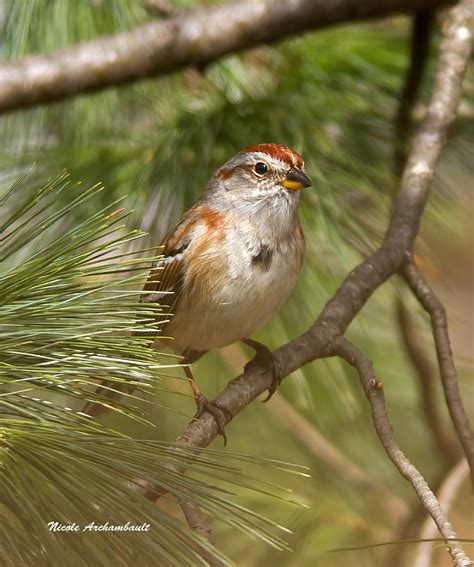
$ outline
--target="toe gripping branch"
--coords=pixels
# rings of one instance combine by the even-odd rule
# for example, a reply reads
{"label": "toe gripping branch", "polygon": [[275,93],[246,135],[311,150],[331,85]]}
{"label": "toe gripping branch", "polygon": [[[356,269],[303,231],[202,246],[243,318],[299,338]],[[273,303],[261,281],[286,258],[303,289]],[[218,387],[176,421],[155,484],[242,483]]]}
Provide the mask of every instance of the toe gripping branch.
{"label": "toe gripping branch", "polygon": [[268,396],[261,402],[264,403],[268,402],[276,391],[282,380],[283,374],[281,367],[277,359],[267,346],[251,339],[247,339],[242,341],[256,351],[256,356],[246,364],[244,370],[257,368],[257,367],[266,371],[270,370],[272,377],[272,382],[268,390]]}
{"label": "toe gripping branch", "polygon": [[213,416],[217,425],[218,433],[223,436],[224,443],[224,447],[227,443],[227,437],[225,431],[225,425],[232,419],[233,415],[225,406],[214,400],[210,400],[200,393],[195,399],[196,401],[197,411],[194,418],[197,419],[205,412],[207,412]]}

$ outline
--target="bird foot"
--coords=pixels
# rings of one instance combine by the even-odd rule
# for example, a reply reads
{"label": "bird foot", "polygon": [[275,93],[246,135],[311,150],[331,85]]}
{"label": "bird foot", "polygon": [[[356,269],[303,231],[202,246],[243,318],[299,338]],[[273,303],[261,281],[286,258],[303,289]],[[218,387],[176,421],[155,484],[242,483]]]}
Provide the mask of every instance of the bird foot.
{"label": "bird foot", "polygon": [[218,432],[223,438],[225,446],[227,443],[227,439],[225,431],[225,424],[232,419],[233,415],[226,407],[214,400],[209,400],[203,395],[201,394],[195,398],[197,408],[197,412],[193,418],[197,419],[206,411],[214,417],[217,425]]}
{"label": "bird foot", "polygon": [[282,380],[283,374],[280,364],[269,348],[264,345],[260,345],[257,347],[253,347],[256,351],[256,355],[245,365],[244,370],[257,368],[261,368],[266,372],[269,367],[272,377],[272,382],[268,390],[268,396],[261,402],[264,403],[268,402],[276,391]]}

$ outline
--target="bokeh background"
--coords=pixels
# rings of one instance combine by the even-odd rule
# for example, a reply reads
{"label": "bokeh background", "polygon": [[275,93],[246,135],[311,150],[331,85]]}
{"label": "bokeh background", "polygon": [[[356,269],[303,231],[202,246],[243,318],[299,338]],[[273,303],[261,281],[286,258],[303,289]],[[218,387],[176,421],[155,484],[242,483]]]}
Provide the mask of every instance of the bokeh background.
{"label": "bokeh background", "polygon": [[[10,203],[34,192],[65,168],[84,189],[101,182],[105,189],[62,217],[56,231],[42,235],[46,243],[117,200],[128,211],[127,226],[148,233],[139,242],[122,243],[125,250],[156,246],[175,220],[198,198],[213,171],[243,147],[264,141],[290,145],[302,154],[314,186],[302,195],[301,212],[308,248],[303,271],[292,297],[272,323],[256,337],[274,349],[308,328],[347,273],[381,241],[397,186],[394,157],[396,115],[409,58],[410,18],[399,16],[379,21],[338,26],[223,58],[202,70],[196,68],[47,106],[10,113],[0,118],[0,190],[3,195],[22,172],[35,164]],[[244,475],[291,489],[292,503],[235,485],[229,498],[291,530],[284,537],[293,551],[281,551],[216,519],[213,525],[216,546],[239,566],[413,566],[418,544],[363,547],[408,538],[420,539],[424,516],[411,489],[388,460],[374,432],[367,403],[355,374],[340,360],[319,360],[291,375],[269,404],[254,403],[228,425],[228,452],[304,465],[310,478],[244,462],[238,464]],[[474,72],[471,66],[466,77],[463,101],[440,164],[416,248],[423,271],[446,305],[460,386],[470,416],[473,408],[473,238]],[[385,388],[389,414],[402,448],[434,487],[439,485],[457,463],[442,454],[424,413],[420,385],[402,338],[400,310],[411,317],[408,323],[435,369],[434,349],[427,320],[400,280],[393,279],[374,294],[347,333],[370,357]],[[158,17],[140,0],[3,0],[0,4],[0,55],[2,63],[33,53],[43,53],[146,23]],[[162,379],[154,404],[134,401],[154,426],[117,412],[103,418],[104,425],[136,439],[171,441],[186,427],[195,406],[178,368],[156,372]],[[207,355],[195,368],[196,377],[207,397],[215,397],[252,354],[238,345]],[[463,476],[448,511],[460,537],[472,538],[472,519],[467,474]],[[439,37],[435,30],[427,75],[415,115],[422,118]],[[435,385],[444,432],[456,444],[439,385]],[[5,271],[35,252],[36,241],[23,243],[22,256],[6,262]],[[82,402],[41,390],[38,395],[79,409]],[[434,552],[430,565],[450,565],[448,556],[442,548]],[[115,563],[116,556],[94,560],[93,548],[87,548],[86,564]],[[179,508],[170,500],[159,504],[165,512],[180,518]],[[71,192],[63,191],[52,206],[58,210],[71,200]],[[175,0],[172,6],[189,8],[209,2]],[[362,546],[359,550],[333,552],[329,550]],[[220,437],[211,447],[222,450]]]}

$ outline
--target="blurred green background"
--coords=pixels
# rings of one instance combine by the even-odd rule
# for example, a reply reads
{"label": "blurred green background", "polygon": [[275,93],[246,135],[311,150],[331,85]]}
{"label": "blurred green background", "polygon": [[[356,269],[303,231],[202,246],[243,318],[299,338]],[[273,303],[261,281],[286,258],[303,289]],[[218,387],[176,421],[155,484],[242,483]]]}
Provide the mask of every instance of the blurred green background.
{"label": "blurred green background", "polygon": [[[230,56],[204,69],[191,69],[47,106],[11,113],[0,118],[0,195],[34,162],[35,166],[12,199],[31,194],[64,168],[86,188],[101,182],[105,189],[63,216],[58,229],[63,233],[123,196],[120,206],[131,212],[126,226],[148,233],[140,241],[122,244],[127,251],[156,246],[175,220],[198,198],[213,171],[243,147],[264,141],[290,145],[302,154],[314,186],[302,195],[301,212],[308,248],[304,268],[292,297],[272,323],[255,337],[274,349],[308,328],[347,273],[381,241],[397,186],[394,170],[394,123],[409,54],[410,19],[402,16],[379,21],[344,25]],[[412,488],[397,474],[375,435],[366,401],[355,374],[337,359],[317,361],[286,379],[274,399],[268,404],[253,403],[228,426],[228,451],[305,465],[310,479],[265,467],[251,473],[263,480],[290,488],[295,505],[235,485],[233,500],[293,531],[284,537],[293,551],[280,551],[217,520],[213,524],[216,546],[238,565],[248,567],[413,565],[417,545],[398,545],[332,553],[327,550],[419,537],[422,520]],[[426,275],[447,307],[460,386],[470,416],[473,408],[472,369],[473,262],[472,238],[474,127],[474,73],[471,65],[466,78],[463,102],[438,171],[416,249]],[[455,465],[441,455],[422,409],[419,385],[403,344],[397,312],[400,302],[413,313],[413,323],[434,366],[435,356],[427,320],[400,281],[392,280],[375,293],[347,333],[373,361],[378,376],[384,382],[389,414],[402,448],[431,484],[437,484]],[[157,19],[140,0],[3,0],[0,56],[3,63],[31,53],[43,53]],[[180,369],[164,369],[155,405],[140,403],[154,427],[118,413],[103,418],[104,425],[134,438],[172,441],[184,428],[195,410],[186,382],[167,375],[181,376]],[[252,354],[235,346],[208,355],[196,365],[195,374],[205,395],[215,397]],[[473,537],[466,478],[449,512],[459,537]],[[436,52],[437,30],[432,42],[427,76],[415,114],[422,117]],[[437,388],[445,430],[455,437],[444,407],[441,389]],[[71,200],[71,193],[63,190],[51,205],[59,209]],[[431,565],[449,565],[449,556],[440,548]],[[178,506],[166,501],[159,506],[179,518]],[[36,243],[24,242],[23,258],[34,252]],[[170,4],[188,7],[204,3],[192,0]],[[413,529],[403,531],[404,523],[413,515]],[[240,463],[244,477],[253,465]],[[90,554],[85,564],[101,564]],[[67,401],[79,410],[81,401]],[[222,450],[220,437],[212,445]],[[41,391],[42,398],[58,396]]]}

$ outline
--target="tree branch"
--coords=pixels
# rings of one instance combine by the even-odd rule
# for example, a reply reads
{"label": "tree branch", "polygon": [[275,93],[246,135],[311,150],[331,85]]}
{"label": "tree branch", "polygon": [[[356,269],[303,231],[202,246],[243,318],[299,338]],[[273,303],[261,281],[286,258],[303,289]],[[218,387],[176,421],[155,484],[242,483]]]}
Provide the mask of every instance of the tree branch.
{"label": "tree branch", "polygon": [[[442,484],[439,491],[439,502],[445,511],[449,510],[458,491],[463,482],[468,478],[469,472],[469,466],[464,458],[453,468],[452,468]],[[416,556],[413,563],[413,567],[428,567],[432,564],[431,557],[433,550],[433,542],[423,541],[419,546]],[[419,534],[419,540],[428,540],[436,538],[435,525],[428,516],[425,521]]]}
{"label": "tree branch", "polygon": [[[199,535],[212,544],[212,531],[209,524],[209,517],[202,512],[198,506],[182,497],[178,498],[183,514],[190,528],[197,532]],[[224,563],[210,551],[202,547],[201,552],[203,557],[208,563],[210,567],[224,567]]]}
{"label": "tree branch", "polygon": [[166,0],[144,0],[143,4],[146,9],[153,14],[159,17],[169,17],[177,12],[177,7],[172,4]]}
{"label": "tree branch", "polygon": [[474,488],[474,438],[463,404],[457,380],[457,375],[450,344],[446,312],[444,307],[432,290],[413,261],[408,261],[403,269],[403,274],[409,286],[424,308],[430,315],[441,378],[449,411],[458,436],[467,458],[471,472],[471,483]]}
{"label": "tree branch", "polygon": [[400,473],[413,487],[424,507],[433,519],[446,542],[455,566],[464,567],[472,564],[457,541],[457,537],[448,519],[441,508],[437,499],[425,480],[417,469],[407,458],[401,450],[396,439],[387,414],[383,389],[383,385],[375,376],[371,361],[356,347],[344,337],[340,337],[334,344],[334,353],[343,358],[358,371],[359,377],[370,404],[374,426],[385,451]]}
{"label": "tree branch", "polygon": [[428,58],[429,46],[433,25],[434,11],[423,11],[416,14],[413,19],[410,56],[410,62],[401,94],[400,102],[397,115],[395,122],[395,167],[397,175],[401,175],[405,164],[409,137],[411,133],[413,108],[416,102]]}
{"label": "tree branch", "polygon": [[160,22],[153,22],[129,31],[87,42],[46,55],[34,55],[0,66],[0,113],[54,101],[171,72],[187,66],[202,67],[225,55],[264,43],[271,43],[295,34],[347,21],[381,17],[400,12],[416,12],[433,9],[447,4],[449,0],[344,0],[336,2],[329,0],[253,0],[231,4],[226,4],[194,10]]}
{"label": "tree branch", "polygon": [[420,396],[421,404],[431,431],[440,451],[449,464],[459,459],[460,454],[457,445],[454,445],[451,435],[445,428],[445,424],[439,410],[436,387],[438,377],[416,331],[413,318],[404,304],[400,298],[397,305],[397,313],[402,337],[408,356],[418,378],[420,386]]}

